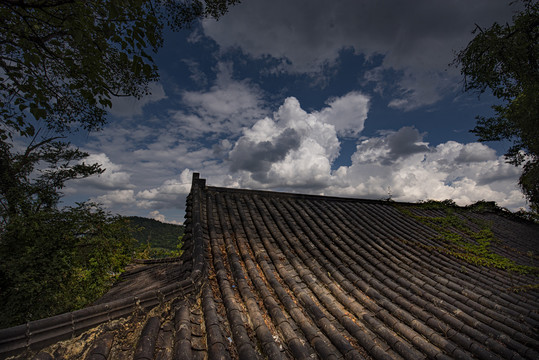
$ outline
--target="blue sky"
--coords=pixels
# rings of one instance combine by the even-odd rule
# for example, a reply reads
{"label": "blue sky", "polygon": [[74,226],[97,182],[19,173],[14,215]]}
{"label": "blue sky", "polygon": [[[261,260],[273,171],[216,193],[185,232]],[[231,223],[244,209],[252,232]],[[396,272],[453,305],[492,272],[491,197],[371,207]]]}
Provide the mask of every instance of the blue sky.
{"label": "blue sky", "polygon": [[193,172],[198,172],[212,185],[379,199],[390,196],[396,201],[407,201],[452,199],[462,206],[479,200],[491,200],[513,210],[525,206],[525,201],[517,186],[519,169],[504,162],[503,154],[508,144],[478,143],[469,130],[474,127],[476,115],[490,115],[494,98],[462,92],[462,79],[457,68],[450,65],[455,53],[470,41],[475,24],[486,27],[493,23],[510,21],[514,8],[499,0],[403,1],[244,0],[218,21],[205,20],[182,32],[166,34],[164,46],[154,58],[160,69],[160,80],[152,85],[152,94],[140,99],[114,99],[108,124],[102,132],[78,137],[72,141],[91,154],[89,160],[102,163],[107,170],[100,176],[74,182],[65,189],[65,203],[90,199],[100,202],[114,213],[152,217],[165,221],[181,222]]}

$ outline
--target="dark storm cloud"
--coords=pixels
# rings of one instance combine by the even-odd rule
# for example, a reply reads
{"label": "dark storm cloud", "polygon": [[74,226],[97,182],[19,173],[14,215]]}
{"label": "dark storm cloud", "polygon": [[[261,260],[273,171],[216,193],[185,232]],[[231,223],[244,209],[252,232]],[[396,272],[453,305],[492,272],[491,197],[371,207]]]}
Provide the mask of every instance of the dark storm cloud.
{"label": "dark storm cloud", "polygon": [[389,152],[390,156],[393,161],[400,157],[404,157],[422,152],[428,152],[429,148],[424,144],[419,144],[423,139],[423,135],[416,129],[412,127],[404,127],[387,137],[387,144],[390,150]]}
{"label": "dark storm cloud", "polygon": [[375,163],[387,166],[393,165],[398,159],[405,158],[418,153],[426,153],[431,151],[427,145],[422,142],[424,134],[420,134],[418,130],[412,127],[403,127],[395,132],[386,132],[384,136],[376,138],[371,138],[360,143],[357,148],[356,159],[361,163]]}
{"label": "dark storm cloud", "polygon": [[[250,54],[257,56],[269,55],[279,58],[287,58],[299,70],[308,70],[310,65],[323,65],[325,61],[334,60],[342,48],[351,47],[368,55],[379,54],[388,54],[396,62],[408,62],[411,57],[420,57],[424,60],[439,62],[441,54],[432,53],[440,43],[446,42],[446,47],[467,40],[476,23],[482,26],[490,25],[494,21],[510,20],[511,9],[506,1],[474,0],[473,5],[467,0],[442,1],[422,0],[407,3],[400,0],[344,0],[338,1],[316,0],[250,0],[232,8],[227,15],[218,21],[209,20],[204,22],[204,31],[224,47],[239,46]],[[447,50],[451,54],[452,48]]]}
{"label": "dark storm cloud", "polygon": [[230,169],[233,173],[242,170],[250,171],[254,180],[261,181],[266,178],[267,173],[273,163],[283,160],[290,151],[298,149],[300,145],[300,135],[293,129],[288,128],[284,131],[273,141],[254,142],[245,138],[240,139],[233,150],[230,154],[229,159],[231,162]]}
{"label": "dark storm cloud", "polygon": [[[296,73],[310,73],[319,78],[325,68],[336,64],[341,50],[353,48],[356,54],[363,54],[368,58],[383,54],[383,62],[378,70],[393,69],[401,72],[402,76],[398,81],[398,90],[390,103],[392,107],[407,110],[438,101],[446,92],[453,91],[459,78],[457,68],[447,68],[454,56],[454,51],[461,49],[470,41],[476,23],[482,26],[489,26],[495,21],[502,23],[509,20],[519,3],[510,6],[508,1],[476,0],[433,1],[429,0],[418,0],[411,2],[399,0],[342,0],[338,1],[316,0],[250,0],[234,7],[220,21],[206,20],[203,24],[205,34],[212,38],[224,49],[241,48],[243,52],[256,58],[272,57],[283,61],[275,70]],[[366,74],[366,78],[373,79],[372,74]]]}

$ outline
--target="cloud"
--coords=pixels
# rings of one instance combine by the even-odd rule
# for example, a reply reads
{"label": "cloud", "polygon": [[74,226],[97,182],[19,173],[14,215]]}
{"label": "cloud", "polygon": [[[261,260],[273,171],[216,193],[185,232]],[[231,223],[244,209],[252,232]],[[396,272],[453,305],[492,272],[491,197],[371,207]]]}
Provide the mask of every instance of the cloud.
{"label": "cloud", "polygon": [[[340,145],[335,126],[327,120],[345,125],[340,127],[346,132],[348,126],[354,126],[347,117],[351,114],[347,111],[340,111],[339,107],[350,99],[357,97],[357,93],[332,100],[327,108],[309,113],[302,109],[298,100],[293,97],[288,97],[271,118],[267,117],[258,121],[250,128],[244,129],[242,137],[238,139],[230,153],[229,159],[231,172],[240,172],[240,186],[263,187],[298,186],[316,188],[324,185],[328,177],[332,162],[338,157]],[[368,101],[361,103],[367,108]],[[329,117],[332,112],[335,116]],[[339,120],[345,117],[345,121]]]}
{"label": "cloud", "polygon": [[100,190],[121,189],[129,189],[135,187],[131,182],[131,174],[128,172],[123,170],[122,166],[112,162],[105,153],[89,154],[89,156],[84,159],[84,163],[89,164],[99,163],[105,171],[101,174],[84,179],[74,181],[74,186],[80,187],[91,188]]}
{"label": "cloud", "polygon": [[482,162],[496,159],[496,153],[494,149],[492,149],[485,145],[480,143],[471,143],[465,145],[460,151],[458,156],[455,159],[456,162],[461,163]]}
{"label": "cloud", "polygon": [[208,83],[208,79],[206,75],[203,71],[202,72],[198,63],[192,60],[188,59],[183,59],[182,62],[186,64],[188,66],[189,70],[191,73],[190,79],[198,85],[201,86],[206,86]]}
{"label": "cloud", "polygon": [[[466,0],[439,2],[422,0],[406,3],[399,0],[337,1],[313,0],[276,0],[272,1],[252,0],[233,7],[228,14],[217,22],[210,19],[203,21],[204,33],[216,41],[223,50],[239,48],[245,53],[257,59],[277,59],[279,64],[275,71],[286,71],[292,73],[306,73],[318,78],[323,70],[336,64],[342,49],[352,49],[357,54],[363,54],[368,60],[382,54],[383,61],[376,70],[380,76],[386,70],[395,70],[401,75],[395,96],[390,103],[392,107],[409,110],[438,101],[444,94],[454,89],[458,75],[457,70],[447,66],[453,59],[455,51],[464,47],[472,37],[471,33],[476,23],[482,26],[490,26],[495,20],[502,23],[510,19],[511,11],[507,3],[502,1],[478,0],[471,3]],[[379,83],[379,90],[384,89],[384,84]],[[371,74],[368,79],[375,79]]]}
{"label": "cloud", "polygon": [[320,113],[321,119],[324,122],[329,123],[334,125],[339,135],[344,136],[356,136],[364,129],[364,123],[367,118],[369,107],[369,98],[363,94],[353,91],[339,98],[335,98],[328,102],[328,107],[324,108]]}
{"label": "cloud", "polygon": [[132,97],[115,97],[111,98],[112,106],[109,110],[110,113],[115,116],[129,119],[137,115],[142,115],[144,106],[167,98],[163,86],[159,83],[151,83],[149,87],[150,92],[151,93],[139,99]]}
{"label": "cloud", "polygon": [[180,204],[180,201],[185,199],[190,190],[191,186],[192,171],[187,169],[183,170],[178,179],[169,179],[164,181],[160,186],[140,191],[136,194],[137,204],[138,207],[146,209],[156,209],[176,207]]}
{"label": "cloud", "polygon": [[[207,92],[190,93],[191,99],[183,98],[206,128],[192,130],[197,136],[192,137],[188,130],[189,124],[178,120],[178,113],[171,113],[169,118],[157,119],[151,118],[143,123],[125,121],[112,123],[105,132],[93,135],[85,149],[93,154],[89,160],[101,162],[107,170],[103,175],[86,180],[77,187],[78,191],[97,189],[92,196],[111,210],[127,214],[151,214],[168,217],[174,209],[184,209],[186,197],[190,190],[192,172],[199,172],[212,185],[370,198],[385,198],[390,194],[396,201],[410,201],[451,198],[463,205],[482,199],[496,201],[501,205],[514,209],[524,205],[523,197],[516,185],[520,169],[508,164],[487,145],[478,143],[462,144],[451,140],[431,147],[424,139],[426,134],[413,127],[403,127],[397,130],[379,131],[377,136],[360,138],[371,106],[369,97],[356,91],[328,99],[322,109],[305,111],[296,97],[288,97],[274,113],[268,114],[264,103],[255,92],[250,115],[238,121],[226,123],[225,119],[234,111],[213,106],[203,107],[226,97],[225,89],[240,89],[246,94],[251,87],[248,83],[231,79],[230,67],[222,66],[219,71],[226,81],[217,80]],[[358,138],[355,151],[350,159],[350,166],[335,167],[340,154],[341,141],[345,136],[349,142],[353,137]],[[212,133],[210,126],[215,119],[218,130]],[[200,134],[213,134],[201,140]],[[207,110],[208,119],[201,116]],[[188,116],[183,109],[180,116]]]}
{"label": "cloud", "polygon": [[[103,194],[92,198],[91,200],[101,204],[108,209],[125,214],[140,214],[140,210],[150,210],[151,217],[161,221],[170,223],[181,224],[181,222],[170,220],[166,220],[166,214],[162,214],[161,212],[168,209],[184,209],[186,198],[190,190],[192,178],[192,171],[188,169],[184,169],[178,178],[164,180],[161,185],[154,187],[148,187],[137,190],[133,189],[123,190],[108,190]],[[174,217],[179,214],[173,214]]]}
{"label": "cloud", "polygon": [[389,153],[392,156],[393,160],[400,157],[403,157],[423,152],[428,152],[429,150],[428,146],[422,141],[423,137],[418,130],[412,127],[403,127],[396,132],[387,136],[387,143],[390,150]]}
{"label": "cloud", "polygon": [[[397,201],[415,201],[429,199],[439,200],[452,199],[462,206],[480,200],[492,200],[503,206],[514,209],[523,205],[523,197],[517,187],[519,169],[505,162],[503,157],[496,157],[493,149],[478,143],[463,144],[453,141],[449,141],[430,148],[423,140],[423,136],[415,129],[406,127],[394,132],[386,132],[382,136],[367,139],[358,144],[356,151],[352,157],[352,166],[343,167],[332,175],[341,179],[328,187],[327,191],[332,193],[362,197],[385,198],[390,194]],[[469,156],[471,150],[476,152],[474,156]]]}
{"label": "cloud", "polygon": [[160,213],[158,210],[154,210],[149,213],[148,216],[153,219],[164,223],[168,223],[178,225],[182,225],[182,223],[174,220],[167,220],[165,215]]}
{"label": "cloud", "polygon": [[[444,95],[459,89],[459,83],[460,77],[455,68],[443,68],[440,63],[440,68],[435,70],[427,71],[423,69],[416,69],[411,67],[404,69],[402,77],[398,81],[397,86],[396,97],[387,104],[391,108],[406,111],[410,111],[426,105],[430,105],[435,103],[442,99]],[[387,65],[381,65],[383,69]],[[452,60],[448,58],[449,63]]]}
{"label": "cloud", "polygon": [[252,124],[253,119],[260,119],[267,114],[261,91],[246,80],[238,81],[232,79],[232,65],[228,63],[219,63],[217,78],[214,85],[207,91],[183,91],[182,96],[182,102],[188,111],[182,110],[170,112],[175,121],[186,134],[194,136],[201,136],[208,133],[221,134],[238,133],[243,126]]}
{"label": "cloud", "polygon": [[135,204],[136,200],[134,194],[134,190],[112,190],[103,195],[97,197],[93,200],[107,207],[118,206],[118,205],[125,206],[130,206]]}
{"label": "cloud", "polygon": [[397,159],[419,153],[427,153],[430,151],[426,143],[422,142],[423,136],[417,129],[410,127],[403,127],[397,131],[384,131],[385,136],[376,138],[371,138],[364,140],[358,144],[355,154],[353,156],[353,160],[357,163],[379,163],[383,165],[392,165]]}
{"label": "cloud", "polygon": [[209,161],[214,161],[223,155],[217,154],[202,141],[195,138],[190,139],[175,122],[168,119],[148,119],[142,123],[132,122],[113,122],[102,132],[93,134],[91,140],[85,147],[89,152],[102,151],[107,154],[115,164],[121,165],[121,171],[129,174],[132,184],[138,189],[147,189],[159,187],[166,180],[175,178],[185,169],[193,169],[198,172]]}
{"label": "cloud", "polygon": [[300,144],[300,139],[298,134],[294,129],[288,128],[283,131],[272,141],[269,140],[256,143],[245,138],[241,138],[237,143],[230,155],[231,167],[231,171],[236,172],[239,170],[245,170],[251,172],[255,180],[262,181],[265,179],[265,175],[273,163],[282,161],[289,152],[297,149]]}
{"label": "cloud", "polygon": [[[381,131],[379,136],[364,139],[357,144],[356,150],[351,158],[352,165],[331,169],[338,153],[340,144],[335,126],[324,122],[323,111],[306,113],[295,98],[288,98],[272,117],[260,120],[250,128],[244,130],[243,136],[236,142],[228,160],[239,162],[230,164],[230,168],[238,173],[238,187],[265,188],[311,193],[381,199],[389,196],[398,201],[439,200],[452,199],[462,206],[484,199],[496,201],[499,205],[514,209],[524,206],[523,197],[516,185],[520,169],[504,162],[503,157],[497,157],[494,150],[483,144],[477,143],[462,144],[452,140],[432,147],[423,139],[425,135],[412,127],[403,127],[398,130]],[[288,130],[294,130],[294,140],[299,134],[299,146],[283,146],[280,151],[276,151],[281,136]]]}
{"label": "cloud", "polygon": [[[517,190],[518,169],[504,162],[503,157],[497,157],[494,150],[483,144],[478,143],[462,144],[451,140],[431,148],[424,138],[425,134],[413,127],[403,127],[397,130],[380,131],[379,136],[361,139],[351,157],[352,165],[331,169],[339,153],[340,143],[335,123],[344,124],[337,119],[352,112],[334,110],[357,94],[352,93],[327,102],[328,106],[320,111],[305,112],[296,98],[289,97],[273,115],[260,120],[249,128],[245,128],[242,135],[234,144],[228,158],[229,168],[235,186],[251,188],[263,188],[331,195],[376,198],[387,198],[389,194],[397,201],[439,200],[452,199],[462,205],[484,199],[497,201],[501,205],[516,209],[523,204],[522,194]],[[334,119],[327,114],[337,114]],[[227,145],[221,150],[226,152]]]}

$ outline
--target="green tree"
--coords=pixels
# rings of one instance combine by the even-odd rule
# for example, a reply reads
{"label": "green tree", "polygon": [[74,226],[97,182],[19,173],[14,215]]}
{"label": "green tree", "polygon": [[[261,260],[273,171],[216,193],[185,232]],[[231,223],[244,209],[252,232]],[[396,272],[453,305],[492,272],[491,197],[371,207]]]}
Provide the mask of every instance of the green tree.
{"label": "green tree", "polygon": [[75,149],[66,141],[66,135],[77,130],[94,131],[101,129],[106,121],[106,109],[111,106],[111,98],[115,96],[132,96],[140,98],[148,93],[151,83],[158,80],[158,70],[150,55],[163,45],[163,32],[166,26],[176,30],[189,25],[199,17],[218,17],[239,0],[98,0],[94,1],[68,0],[0,0],[0,142],[3,187],[0,194],[6,204],[3,216],[10,216],[9,212],[18,208],[19,203],[9,204],[22,197],[14,179],[27,177],[29,166],[12,166],[33,164],[32,169],[41,168],[37,164],[43,161],[62,171],[52,173],[49,168],[49,178],[64,179],[53,185],[59,190],[69,178],[86,177],[101,171],[95,164],[82,164],[86,154]]}
{"label": "green tree", "polygon": [[200,17],[220,17],[235,0],[0,0],[0,133],[0,290],[3,310],[8,309],[16,314],[13,319],[26,320],[76,308],[89,302],[88,288],[99,294],[109,274],[118,270],[116,264],[123,264],[129,247],[126,228],[115,218],[105,214],[98,206],[86,204],[73,208],[59,209],[62,189],[67,181],[90,176],[105,171],[97,164],[84,163],[88,154],[71,145],[66,138],[76,131],[99,131],[106,122],[107,109],[112,105],[111,98],[119,96],[141,97],[149,93],[150,85],[160,77],[152,56],[163,44],[163,34],[166,28],[177,30],[187,26]]}
{"label": "green tree", "polygon": [[130,260],[136,243],[130,234],[126,219],[111,216],[94,204],[81,204],[77,206],[60,210],[53,208],[45,209],[28,215],[15,217],[5,226],[1,235],[0,248],[0,305],[2,311],[0,315],[0,327],[6,327],[76,309],[85,306],[100,297],[108,289],[112,282]]}
{"label": "green tree", "polygon": [[502,103],[493,106],[496,115],[490,117],[477,117],[477,126],[471,131],[478,136],[480,141],[492,141],[509,140],[512,144],[505,155],[507,160],[514,165],[523,166],[523,171],[518,182],[532,207],[536,212],[539,205],[539,3],[532,0],[522,0],[523,9],[513,16],[513,23],[503,25],[496,23],[485,29],[478,26],[474,32],[475,36],[468,46],[457,54],[456,63],[461,65],[461,72],[465,79],[464,87],[466,91],[473,90],[482,93],[489,89]]}
{"label": "green tree", "polygon": [[0,112],[3,121],[0,135],[4,140],[16,133],[33,136],[36,125],[43,121],[48,128],[58,131],[70,130],[73,126],[89,130],[96,130],[105,123],[106,108],[111,106],[111,96],[142,96],[148,93],[150,83],[158,79],[158,72],[150,53],[158,50],[163,44],[163,30],[166,25],[176,30],[189,25],[198,17],[207,16],[219,17],[226,11],[227,7],[238,0],[116,0],[0,0],[0,67]]}
{"label": "green tree", "polygon": [[179,238],[184,234],[184,229],[182,225],[171,224],[169,223],[164,223],[154,219],[139,217],[135,216],[127,217],[132,228],[132,236],[137,240],[140,245],[145,245],[149,242],[152,247],[165,248],[163,249],[175,250],[178,244]]}

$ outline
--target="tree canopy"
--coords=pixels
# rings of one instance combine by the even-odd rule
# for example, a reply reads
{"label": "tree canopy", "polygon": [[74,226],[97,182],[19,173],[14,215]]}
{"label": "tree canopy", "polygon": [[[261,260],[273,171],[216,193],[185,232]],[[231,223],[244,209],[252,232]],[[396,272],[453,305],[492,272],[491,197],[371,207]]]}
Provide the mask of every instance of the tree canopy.
{"label": "tree canopy", "polygon": [[188,26],[200,17],[221,17],[236,0],[0,0],[0,149],[0,279],[1,307],[8,316],[0,319],[0,326],[19,321],[29,320],[80,307],[99,296],[111,278],[132,254],[132,244],[127,225],[95,204],[83,203],[75,207],[60,208],[61,191],[67,181],[90,176],[104,171],[99,164],[88,164],[84,161],[88,154],[71,145],[66,137],[77,131],[99,131],[106,122],[107,109],[112,106],[111,98],[119,96],[141,97],[149,93],[150,85],[159,79],[158,69],[151,56],[163,45],[164,29],[177,30]]}
{"label": "tree canopy", "polygon": [[183,225],[181,225],[166,223],[153,219],[134,216],[130,216],[125,218],[129,221],[130,226],[132,229],[132,236],[138,241],[139,245],[144,245],[148,243],[153,247],[162,248],[170,250],[176,250],[184,231]]}
{"label": "tree canopy", "polygon": [[168,26],[175,30],[190,25],[197,17],[208,16],[218,17],[239,0],[195,0],[191,1],[171,0],[100,0],[93,1],[66,0],[0,0],[0,67],[0,114],[3,120],[0,135],[3,140],[16,134],[33,136],[38,122],[43,120],[49,129],[62,132],[76,127],[91,130],[97,129],[105,123],[106,108],[111,106],[111,96],[131,96],[140,97],[149,92],[149,84],[158,79],[158,72],[151,56],[163,43],[163,28]]}
{"label": "tree canopy", "polygon": [[475,36],[468,46],[457,54],[456,62],[461,65],[461,72],[464,77],[464,87],[466,91],[471,90],[481,93],[490,90],[502,103],[493,106],[495,115],[491,117],[479,117],[476,127],[471,131],[478,136],[480,141],[493,141],[508,140],[512,143],[505,156],[510,163],[523,167],[519,183],[532,208],[536,211],[539,204],[539,3],[531,0],[523,0],[523,10],[514,15],[512,24],[495,24],[485,29],[478,26],[474,32]]}
{"label": "tree canopy", "polygon": [[188,26],[197,18],[207,16],[218,17],[239,0],[184,1],[180,0],[0,0],[0,94],[0,192],[1,216],[4,221],[18,214],[28,214],[29,209],[39,209],[45,206],[54,206],[60,197],[59,191],[67,180],[86,177],[104,171],[96,164],[86,164],[83,159],[89,155],[71,146],[65,139],[66,134],[79,130],[92,131],[99,130],[106,121],[106,109],[111,106],[111,98],[115,96],[129,96],[140,97],[148,93],[150,84],[158,79],[158,70],[150,55],[163,45],[163,30],[167,26],[175,30]]}
{"label": "tree canopy", "polygon": [[91,303],[104,294],[116,277],[130,261],[136,242],[131,235],[127,220],[109,215],[94,204],[86,203],[64,209],[46,209],[24,216],[13,218],[2,230],[0,245],[0,305],[0,327],[17,325],[29,320],[37,319],[76,309]]}

